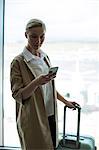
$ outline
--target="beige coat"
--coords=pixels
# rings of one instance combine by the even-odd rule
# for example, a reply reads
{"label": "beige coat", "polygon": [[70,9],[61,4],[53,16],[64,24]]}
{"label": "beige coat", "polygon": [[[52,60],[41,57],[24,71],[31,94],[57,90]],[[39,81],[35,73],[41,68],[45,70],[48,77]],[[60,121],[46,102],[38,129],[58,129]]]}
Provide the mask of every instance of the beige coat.
{"label": "beige coat", "polygon": [[[30,65],[26,61],[21,54],[14,58],[14,59],[11,64],[10,77],[11,86],[12,94],[13,97],[16,101],[16,118],[18,133],[20,138],[21,146],[23,150],[53,150],[53,146],[49,127],[48,120],[46,112],[43,98],[42,93],[42,91],[40,87],[38,87],[28,99],[24,100],[22,98],[22,93],[21,95],[22,88],[23,88],[29,84],[35,77],[32,70],[31,69]],[[57,104],[55,99],[55,108]],[[57,113],[56,114],[56,123],[57,121]],[[46,57],[47,63],[49,63],[47,58]],[[54,98],[55,96],[55,89],[54,91]],[[56,108],[56,111],[54,112],[58,112]],[[53,85],[54,87],[54,82]]]}

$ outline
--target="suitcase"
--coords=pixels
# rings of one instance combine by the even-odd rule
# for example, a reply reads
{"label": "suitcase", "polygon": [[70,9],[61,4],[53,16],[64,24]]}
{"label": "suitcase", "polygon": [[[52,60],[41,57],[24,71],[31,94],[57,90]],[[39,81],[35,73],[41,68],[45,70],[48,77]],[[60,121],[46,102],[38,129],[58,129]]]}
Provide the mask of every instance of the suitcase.
{"label": "suitcase", "polygon": [[80,136],[80,121],[81,111],[81,107],[78,105],[76,105],[76,109],[78,113],[76,114],[78,114],[77,119],[77,134],[75,135],[71,134],[67,134],[65,133],[66,127],[66,111],[67,107],[65,105],[64,108],[64,115],[63,130],[63,134],[62,138],[59,143],[57,150],[96,150],[95,141],[95,139],[93,137],[89,136]]}

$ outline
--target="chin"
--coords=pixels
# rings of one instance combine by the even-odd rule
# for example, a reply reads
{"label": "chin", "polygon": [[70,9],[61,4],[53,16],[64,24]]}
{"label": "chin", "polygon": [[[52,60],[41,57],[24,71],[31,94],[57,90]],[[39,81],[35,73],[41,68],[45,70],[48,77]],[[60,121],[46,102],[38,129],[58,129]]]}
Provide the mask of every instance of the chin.
{"label": "chin", "polygon": [[36,50],[36,51],[40,49],[40,46],[36,46],[35,45],[34,50]]}

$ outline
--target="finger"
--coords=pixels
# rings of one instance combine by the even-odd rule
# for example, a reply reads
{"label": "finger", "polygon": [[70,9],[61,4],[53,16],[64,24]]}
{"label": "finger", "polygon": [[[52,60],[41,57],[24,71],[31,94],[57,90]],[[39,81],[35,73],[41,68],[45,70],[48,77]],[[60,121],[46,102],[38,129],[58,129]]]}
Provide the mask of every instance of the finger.
{"label": "finger", "polygon": [[51,75],[50,76],[51,79],[56,77],[56,74],[53,74]]}

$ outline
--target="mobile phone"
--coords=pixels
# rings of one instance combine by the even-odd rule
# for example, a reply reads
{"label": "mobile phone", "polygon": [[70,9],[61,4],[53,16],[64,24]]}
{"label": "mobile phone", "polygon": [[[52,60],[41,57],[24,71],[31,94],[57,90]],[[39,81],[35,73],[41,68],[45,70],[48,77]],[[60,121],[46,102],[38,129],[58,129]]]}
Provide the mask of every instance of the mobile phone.
{"label": "mobile phone", "polygon": [[49,73],[56,74],[58,70],[58,67],[52,67],[49,69]]}

